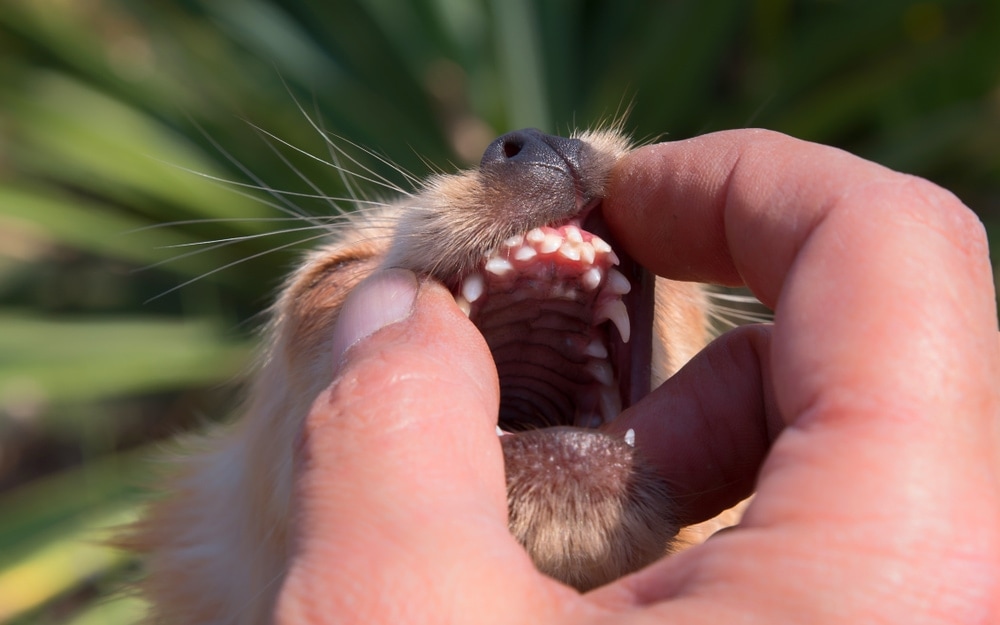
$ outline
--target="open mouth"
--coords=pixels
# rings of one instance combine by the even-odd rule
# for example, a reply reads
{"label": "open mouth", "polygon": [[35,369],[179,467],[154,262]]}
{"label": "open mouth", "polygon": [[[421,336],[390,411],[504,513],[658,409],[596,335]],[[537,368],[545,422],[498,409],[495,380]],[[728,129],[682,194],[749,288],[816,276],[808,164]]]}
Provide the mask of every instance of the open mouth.
{"label": "open mouth", "polygon": [[624,407],[632,405],[649,391],[651,359],[652,285],[648,273],[626,256],[615,253],[597,201],[579,216],[559,224],[534,228],[523,235],[514,236],[485,258],[481,268],[463,277],[456,290],[456,301],[484,335],[498,369],[501,395],[498,430],[507,433],[559,426],[596,429],[614,420]]}
{"label": "open mouth", "polygon": [[[615,133],[586,134],[569,140],[528,129],[502,135],[487,148],[474,178],[482,214],[501,235],[485,246],[474,245],[450,257],[457,271],[442,279],[488,343],[499,375],[500,401],[497,429],[504,458],[510,530],[541,571],[584,592],[650,563],[665,553],[677,531],[669,489],[635,445],[635,433],[612,433],[608,424],[650,392],[653,348],[654,281],[651,275],[619,249],[602,215],[604,186],[616,161],[628,148]],[[422,219],[429,213],[417,212],[403,232],[435,233],[435,222]]]}

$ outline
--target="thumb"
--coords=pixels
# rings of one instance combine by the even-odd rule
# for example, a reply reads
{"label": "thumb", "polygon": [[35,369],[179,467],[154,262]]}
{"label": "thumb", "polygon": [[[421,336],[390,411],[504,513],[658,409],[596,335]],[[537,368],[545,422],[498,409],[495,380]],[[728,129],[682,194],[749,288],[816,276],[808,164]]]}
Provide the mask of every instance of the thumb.
{"label": "thumb", "polygon": [[[355,289],[342,309],[332,341],[337,369],[332,385],[317,398],[305,422],[297,459],[293,533],[293,558],[279,607],[279,616],[311,621],[310,614],[361,615],[390,599],[373,589],[389,589],[398,606],[441,605],[432,595],[469,578],[472,569],[500,572],[509,567],[532,566],[507,533],[503,460],[495,429],[499,401],[496,371],[484,339],[455,304],[447,289],[433,282],[419,282],[412,272],[395,269],[377,273]],[[478,549],[489,542],[502,544],[500,549]],[[461,600],[483,602],[484,597],[470,596]],[[454,595],[438,599],[454,605]]]}

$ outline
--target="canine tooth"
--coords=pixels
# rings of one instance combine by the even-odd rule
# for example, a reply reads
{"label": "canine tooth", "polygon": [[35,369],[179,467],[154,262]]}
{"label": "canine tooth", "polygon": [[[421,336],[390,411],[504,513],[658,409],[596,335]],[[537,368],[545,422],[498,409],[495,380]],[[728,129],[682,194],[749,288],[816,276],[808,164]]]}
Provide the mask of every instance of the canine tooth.
{"label": "canine tooth", "polygon": [[605,360],[599,360],[595,359],[588,362],[585,369],[591,374],[596,381],[605,386],[611,386],[614,382],[614,373],[610,364]]}
{"label": "canine tooth", "polygon": [[539,244],[539,252],[544,253],[550,253],[554,252],[560,248],[564,240],[557,234],[546,234],[543,241]]}
{"label": "canine tooth", "polygon": [[583,352],[585,355],[593,357],[593,358],[606,359],[609,355],[606,347],[603,342],[598,338],[594,338],[586,347]]}
{"label": "canine tooth", "polygon": [[581,254],[581,258],[585,264],[590,265],[594,263],[596,256],[596,251],[592,244],[585,242],[578,246]]}
{"label": "canine tooth", "polygon": [[545,232],[539,228],[535,228],[526,233],[525,238],[526,241],[537,244],[545,240],[546,236]]}
{"label": "canine tooth", "polygon": [[611,422],[621,413],[621,404],[620,397],[616,389],[610,387],[606,387],[601,390],[600,399],[600,409],[604,422]]}
{"label": "canine tooth", "polygon": [[514,258],[519,261],[525,261],[530,260],[536,256],[537,254],[536,250],[533,247],[525,245],[517,250],[514,255]]}
{"label": "canine tooth", "polygon": [[595,266],[585,271],[581,277],[581,282],[588,291],[592,291],[600,285],[603,277],[603,273],[601,269]]}
{"label": "canine tooth", "polygon": [[496,434],[499,436],[504,436],[505,434],[506,433],[502,431],[499,425],[497,425],[496,428]]}
{"label": "canine tooth", "polygon": [[604,321],[609,320],[615,325],[621,338],[624,343],[628,343],[630,336],[630,323],[626,306],[622,300],[618,299],[614,299],[606,302],[596,309],[594,321],[595,325]]}
{"label": "canine tooth", "polygon": [[498,276],[503,276],[513,270],[513,265],[506,259],[498,257],[493,257],[486,262],[485,269],[488,272]]}
{"label": "canine tooth", "polygon": [[634,429],[629,428],[624,436],[625,443],[631,447],[635,447],[635,433]]}
{"label": "canine tooth", "polygon": [[477,301],[482,295],[485,289],[485,283],[481,274],[476,273],[468,276],[464,281],[461,288],[462,296],[470,303]]}
{"label": "canine tooth", "polygon": [[612,249],[610,245],[602,239],[596,236],[594,236],[591,241],[591,243],[596,251],[604,254],[611,253]]}
{"label": "canine tooth", "polygon": [[580,252],[575,245],[567,241],[562,244],[559,248],[559,254],[568,259],[574,261],[580,261]]}
{"label": "canine tooth", "polygon": [[511,248],[523,245],[524,241],[524,235],[515,235],[505,240],[504,245]]}
{"label": "canine tooth", "polygon": [[576,243],[582,243],[584,240],[581,231],[576,226],[570,225],[565,227],[565,236],[566,240]]}
{"label": "canine tooth", "polygon": [[608,252],[608,257],[610,261],[613,266],[617,266],[620,264],[620,260],[618,256],[612,250]]}
{"label": "canine tooth", "polygon": [[460,310],[464,313],[466,317],[470,317],[471,311],[471,305],[469,301],[463,296],[460,295],[455,297],[455,301]]}
{"label": "canine tooth", "polygon": [[606,288],[607,290],[616,295],[623,295],[629,293],[631,290],[631,284],[627,278],[620,272],[614,269],[609,269],[607,276],[608,278]]}

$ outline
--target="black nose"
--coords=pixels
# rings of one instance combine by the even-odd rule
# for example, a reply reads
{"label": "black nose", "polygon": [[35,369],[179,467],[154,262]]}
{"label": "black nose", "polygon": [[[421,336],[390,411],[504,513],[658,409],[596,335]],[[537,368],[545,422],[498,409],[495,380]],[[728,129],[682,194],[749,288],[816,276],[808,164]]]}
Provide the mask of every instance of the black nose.
{"label": "black nose", "polygon": [[506,164],[537,165],[559,169],[569,172],[579,168],[583,143],[577,139],[571,139],[545,134],[536,129],[523,129],[505,134],[493,141],[485,150],[480,165],[480,169],[488,169]]}

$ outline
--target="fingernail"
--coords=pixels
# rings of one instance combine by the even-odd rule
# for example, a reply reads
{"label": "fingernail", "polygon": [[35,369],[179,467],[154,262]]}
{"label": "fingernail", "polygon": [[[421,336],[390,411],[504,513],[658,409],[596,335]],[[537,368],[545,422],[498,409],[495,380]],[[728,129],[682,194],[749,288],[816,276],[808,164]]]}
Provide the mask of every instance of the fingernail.
{"label": "fingernail", "polygon": [[418,282],[414,272],[402,269],[388,269],[371,275],[355,288],[343,306],[334,331],[333,344],[333,361],[338,368],[348,349],[365,338],[387,326],[404,320],[412,314],[418,290]]}

